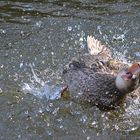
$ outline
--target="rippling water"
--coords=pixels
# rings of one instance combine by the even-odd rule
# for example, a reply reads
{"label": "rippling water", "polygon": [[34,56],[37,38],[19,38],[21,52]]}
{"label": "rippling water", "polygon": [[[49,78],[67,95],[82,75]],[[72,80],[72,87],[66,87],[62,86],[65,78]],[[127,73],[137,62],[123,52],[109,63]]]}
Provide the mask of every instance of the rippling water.
{"label": "rippling water", "polygon": [[17,139],[21,140],[32,139],[36,140],[40,139],[43,140],[47,139],[70,140],[74,139],[81,140],[90,140],[95,139],[99,140],[103,139],[107,140],[110,139],[114,140],[127,139],[137,140],[140,139],[140,97],[133,99],[129,96],[123,108],[112,112],[102,112],[95,107],[77,104],[68,99],[59,99],[59,92],[63,83],[62,73],[63,67],[74,56],[78,54],[87,52],[86,39],[87,35],[93,35],[107,45],[112,50],[114,57],[127,62],[136,61],[140,61],[140,2],[135,0],[121,0],[117,1],[113,0],[77,0],[73,1],[51,0],[23,0],[21,1],[11,0],[4,1],[0,1],[0,107],[1,105],[0,112],[0,140],[13,140]]}

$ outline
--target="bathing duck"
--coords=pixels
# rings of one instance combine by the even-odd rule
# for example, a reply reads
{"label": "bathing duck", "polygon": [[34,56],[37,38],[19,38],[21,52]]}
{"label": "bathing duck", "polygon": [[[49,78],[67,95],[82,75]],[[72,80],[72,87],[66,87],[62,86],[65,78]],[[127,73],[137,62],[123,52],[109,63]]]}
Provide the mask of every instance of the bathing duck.
{"label": "bathing duck", "polygon": [[140,67],[139,63],[133,63],[133,64],[129,66],[129,65],[120,61],[113,59],[110,49],[108,48],[104,45],[102,45],[100,41],[91,36],[87,36],[87,44],[89,52],[88,54],[81,55],[72,59],[69,63],[69,64],[65,66],[63,73],[66,85],[72,99],[76,101],[84,102],[88,102],[104,110],[113,109],[120,105],[120,104],[125,98],[127,94],[135,90],[139,87],[140,81]]}

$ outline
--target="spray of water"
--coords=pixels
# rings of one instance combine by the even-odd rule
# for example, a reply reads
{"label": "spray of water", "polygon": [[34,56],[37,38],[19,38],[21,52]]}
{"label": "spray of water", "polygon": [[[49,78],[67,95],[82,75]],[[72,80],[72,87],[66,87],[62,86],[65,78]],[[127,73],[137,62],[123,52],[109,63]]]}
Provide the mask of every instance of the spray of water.
{"label": "spray of water", "polygon": [[30,70],[31,68],[32,76],[32,80],[30,80],[30,83],[23,83],[22,87],[22,91],[25,93],[29,93],[34,95],[35,96],[39,98],[45,98],[49,100],[52,100],[60,98],[61,94],[60,95],[61,88],[55,85],[49,85],[49,83],[47,83],[40,78],[39,78],[35,72],[33,67],[32,64],[29,64]]}

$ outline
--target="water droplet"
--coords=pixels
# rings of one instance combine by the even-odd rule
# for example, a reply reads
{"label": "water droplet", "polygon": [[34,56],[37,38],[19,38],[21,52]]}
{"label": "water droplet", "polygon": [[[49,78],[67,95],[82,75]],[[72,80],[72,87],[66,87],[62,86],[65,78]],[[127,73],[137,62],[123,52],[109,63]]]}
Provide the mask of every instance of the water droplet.
{"label": "water droplet", "polygon": [[61,130],[63,127],[63,125],[60,125]]}
{"label": "water droplet", "polygon": [[113,34],[113,39],[118,41],[122,41],[123,43],[125,36],[124,34],[115,34],[114,36]]}
{"label": "water droplet", "polygon": [[82,121],[84,124],[86,122],[87,118],[87,116],[86,115],[82,116],[83,117],[79,120]]}
{"label": "water droplet", "polygon": [[135,127],[131,128],[131,131],[135,131],[137,128],[138,127]]}
{"label": "water droplet", "polygon": [[99,31],[100,35],[102,35],[101,28],[101,26],[97,26],[97,30]]}
{"label": "water droplet", "polygon": [[7,44],[9,45],[7,46],[10,46],[11,48],[12,44],[11,42]]}
{"label": "water droplet", "polygon": [[118,125],[115,125],[115,129],[118,130],[119,129]]}
{"label": "water droplet", "polygon": [[140,57],[140,52],[135,52],[135,55],[138,57]]}
{"label": "water droplet", "polygon": [[55,109],[52,113],[52,114],[56,115],[59,110],[59,107]]}
{"label": "water droplet", "polygon": [[20,68],[24,67],[23,66],[23,62],[20,63]]}
{"label": "water droplet", "polygon": [[50,125],[50,123],[47,123],[48,128]]}
{"label": "water droplet", "polygon": [[21,36],[24,36],[24,31],[22,31],[20,32]]}
{"label": "water droplet", "polygon": [[49,131],[47,132],[49,136],[53,135],[51,134],[53,133]]}
{"label": "water droplet", "polygon": [[90,124],[95,125],[97,123],[94,121]]}
{"label": "water droplet", "polygon": [[105,117],[105,113],[104,112],[101,116],[103,119]]}
{"label": "water droplet", "polygon": [[83,95],[83,93],[81,92],[79,92],[78,95]]}
{"label": "water droplet", "polygon": [[68,26],[68,31],[72,31],[72,27],[70,26]]}
{"label": "water droplet", "polygon": [[43,113],[43,111],[40,107],[38,111],[39,113]]}
{"label": "water droplet", "polygon": [[1,68],[5,67],[3,66],[5,65],[1,65]]}
{"label": "water droplet", "polygon": [[54,52],[51,52],[52,55],[54,55]]}
{"label": "water droplet", "polygon": [[82,42],[84,40],[82,36],[79,40],[80,41]]}
{"label": "water droplet", "polygon": [[0,87],[0,93],[2,93],[2,89]]}
{"label": "water droplet", "polygon": [[25,114],[28,115],[29,113],[28,109],[26,112],[25,110]]}
{"label": "water droplet", "polygon": [[6,33],[6,30],[0,29],[0,32],[4,34]]}
{"label": "water droplet", "polygon": [[36,26],[39,27],[41,27],[42,23],[42,21],[38,21],[37,23],[36,21]]}

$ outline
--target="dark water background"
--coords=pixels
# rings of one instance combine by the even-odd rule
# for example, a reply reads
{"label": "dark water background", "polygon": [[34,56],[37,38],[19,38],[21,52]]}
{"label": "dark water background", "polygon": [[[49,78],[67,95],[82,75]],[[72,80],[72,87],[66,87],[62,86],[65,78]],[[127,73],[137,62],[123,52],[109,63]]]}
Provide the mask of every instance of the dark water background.
{"label": "dark water background", "polygon": [[[66,0],[2,0],[0,3],[0,140],[75,140],[123,140],[127,139],[136,140],[140,140],[140,99],[138,98],[133,100],[129,97],[124,108],[122,110],[110,112],[103,112],[94,107],[79,105],[67,99],[48,100],[52,94],[56,93],[57,89],[63,82],[62,74],[63,66],[74,56],[78,54],[87,52],[87,48],[86,39],[87,35],[93,35],[107,45],[112,50],[114,57],[127,62],[136,61],[140,61],[140,2],[136,0]],[[28,94],[24,92],[25,90],[29,92]]]}

